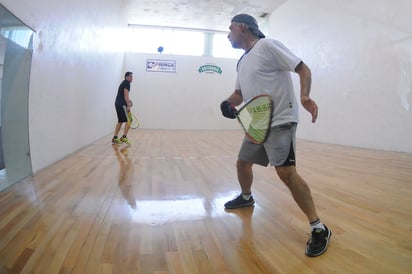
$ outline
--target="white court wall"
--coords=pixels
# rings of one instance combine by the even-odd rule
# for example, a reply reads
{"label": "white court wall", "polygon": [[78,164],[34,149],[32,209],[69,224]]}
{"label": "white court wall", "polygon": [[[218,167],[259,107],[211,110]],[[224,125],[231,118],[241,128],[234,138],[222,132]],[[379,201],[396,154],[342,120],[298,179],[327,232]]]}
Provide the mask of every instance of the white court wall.
{"label": "white court wall", "polygon": [[[126,25],[123,15],[123,6],[117,0],[59,1],[0,0],[3,5],[36,31],[31,75],[29,104],[30,140],[32,163],[34,172],[51,164],[99,138],[111,133],[115,123],[113,102],[116,91],[126,69],[135,72],[135,79],[132,85],[132,98],[136,103],[136,110],[144,128],[187,129],[239,129],[237,122],[221,117],[219,103],[234,90],[236,60],[180,56],[160,56],[166,59],[176,59],[178,71],[174,74],[145,72],[145,60],[160,55],[126,54],[121,50],[122,41],[119,37]],[[320,107],[319,122],[313,125],[307,113],[301,111],[301,124],[298,130],[298,137],[323,142],[378,149],[412,152],[411,77],[411,24],[408,12],[412,9],[412,2],[408,0],[373,0],[350,1],[328,0],[289,0],[271,15],[269,24],[270,36],[282,41],[309,65],[313,73],[313,84],[312,93]],[[222,68],[222,74],[204,74],[197,71],[200,65],[212,63]]]}
{"label": "white court wall", "polygon": [[123,50],[120,49],[122,42],[118,37],[127,25],[124,19],[122,6],[120,2],[115,0],[87,0],[56,1],[44,0],[35,1],[27,0],[0,0],[4,6],[36,32],[34,43],[29,96],[29,130],[32,167],[35,172],[57,161],[113,131],[115,123],[114,98],[117,87],[122,77]]}
{"label": "white court wall", "polygon": [[[319,118],[316,124],[312,124],[308,113],[301,107],[300,116],[300,124],[297,134],[299,138],[322,142],[375,149],[412,152],[412,24],[407,11],[412,9],[412,2],[404,0],[390,1],[389,0],[344,2],[336,0],[310,0],[306,1],[290,0],[273,13],[269,20],[270,37],[280,40],[309,65],[313,73],[312,96],[320,107]],[[236,74],[235,70],[236,60],[226,59],[209,59],[202,57],[192,57],[134,54],[125,54],[125,69],[136,70],[133,97],[138,102],[135,109],[141,118],[143,127],[177,129],[187,128],[194,129],[236,129],[238,125],[220,115],[218,105],[233,89]],[[145,72],[145,61],[148,58],[172,59],[177,61],[177,73],[172,74]],[[223,75],[203,75],[196,72],[199,66],[209,61],[223,67]],[[297,96],[299,95],[297,74],[293,76]]]}
{"label": "white court wall", "polygon": [[281,41],[306,62],[312,70],[313,77],[312,88],[312,96],[320,106],[318,123],[311,124],[308,114],[301,110],[301,123],[298,129],[298,136],[305,139],[359,147],[407,152],[412,153],[412,22],[410,14],[412,10],[412,0],[372,0],[350,1],[328,0],[289,0],[270,16],[270,36]]}
{"label": "white court wall", "polygon": [[[220,103],[230,95],[234,90],[236,75],[236,64],[237,60],[233,59],[200,57],[167,55],[155,54],[151,55],[135,53],[125,53],[124,70],[131,70],[134,74],[130,97],[134,103],[133,111],[137,114],[142,128],[159,129],[208,129],[212,130],[225,129],[240,129],[237,121],[229,119],[223,117],[220,110]],[[148,59],[170,60],[176,62],[176,73],[146,71],[146,63]],[[199,72],[199,68],[204,65],[214,65],[221,69],[221,73],[215,73]]]}

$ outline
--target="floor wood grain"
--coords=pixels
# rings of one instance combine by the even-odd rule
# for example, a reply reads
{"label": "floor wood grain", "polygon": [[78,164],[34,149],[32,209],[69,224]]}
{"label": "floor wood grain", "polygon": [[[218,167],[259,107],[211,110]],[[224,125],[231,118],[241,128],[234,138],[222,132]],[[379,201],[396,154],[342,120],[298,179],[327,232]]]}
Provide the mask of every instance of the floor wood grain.
{"label": "floor wood grain", "polygon": [[131,132],[129,137],[133,143],[131,147],[111,145],[109,136],[98,141],[28,178],[0,192],[0,273],[149,273],[161,274],[232,273],[412,273],[412,154],[377,151],[298,140],[297,162],[299,173],[309,182],[321,219],[332,229],[333,234],[328,251],[318,258],[305,257],[304,250],[309,230],[306,218],[294,202],[288,190],[276,176],[273,168],[255,167],[253,191],[256,202],[254,207],[237,210],[225,210],[222,205],[238,193],[235,165],[237,151],[242,138],[241,131],[188,131],[142,130],[138,129]]}

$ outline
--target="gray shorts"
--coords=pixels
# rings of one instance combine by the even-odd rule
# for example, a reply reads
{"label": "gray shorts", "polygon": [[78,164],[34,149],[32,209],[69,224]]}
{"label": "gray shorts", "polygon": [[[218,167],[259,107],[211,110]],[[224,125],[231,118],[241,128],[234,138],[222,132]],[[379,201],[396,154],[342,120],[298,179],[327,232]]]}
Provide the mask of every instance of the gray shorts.
{"label": "gray shorts", "polygon": [[268,136],[266,140],[263,144],[254,144],[245,136],[238,155],[239,159],[244,161],[266,166],[270,163],[271,166],[286,166],[295,165],[295,139],[297,123],[288,123],[271,128]]}

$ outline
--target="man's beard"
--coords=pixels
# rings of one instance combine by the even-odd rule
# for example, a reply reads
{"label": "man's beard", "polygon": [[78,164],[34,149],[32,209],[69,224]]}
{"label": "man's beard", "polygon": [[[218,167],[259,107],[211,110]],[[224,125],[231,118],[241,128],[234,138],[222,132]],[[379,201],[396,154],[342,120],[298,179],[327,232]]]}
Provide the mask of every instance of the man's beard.
{"label": "man's beard", "polygon": [[231,42],[232,47],[236,49],[239,49],[240,48],[238,44],[235,42]]}

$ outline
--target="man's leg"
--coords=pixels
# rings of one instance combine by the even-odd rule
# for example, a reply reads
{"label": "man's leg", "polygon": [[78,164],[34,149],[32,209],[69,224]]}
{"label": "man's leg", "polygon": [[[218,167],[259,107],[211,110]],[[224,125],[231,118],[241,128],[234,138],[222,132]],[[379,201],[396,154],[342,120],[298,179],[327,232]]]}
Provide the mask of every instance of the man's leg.
{"label": "man's leg", "polygon": [[233,209],[250,206],[254,205],[255,202],[251,193],[251,188],[253,181],[253,173],[252,169],[253,163],[251,163],[238,159],[237,164],[237,169],[238,179],[242,193],[238,197],[224,204],[225,208],[229,209]]}
{"label": "man's leg", "polygon": [[123,134],[124,134],[126,137],[130,128],[130,124],[129,123],[125,123],[127,124],[125,125]]}
{"label": "man's leg", "polygon": [[118,136],[119,133],[122,125],[122,123],[118,122],[120,123],[117,123],[115,127],[114,136]]}
{"label": "man's leg", "polygon": [[253,181],[253,171],[252,169],[253,163],[246,162],[242,160],[238,159],[236,164],[237,168],[237,173],[238,179],[242,192],[242,194],[250,194],[251,192],[251,188]]}
{"label": "man's leg", "polygon": [[316,211],[310,189],[306,182],[303,179],[297,172],[295,166],[284,166],[275,168],[280,178],[290,190],[294,199],[298,205],[306,215],[310,223],[312,231],[306,245],[305,253],[307,256],[314,257],[321,255],[327,250],[328,244],[332,233],[325,225],[321,223]]}
{"label": "man's leg", "polygon": [[297,172],[295,166],[283,166],[279,167],[276,167],[276,171],[280,178],[290,190],[294,199],[303,212],[305,213],[309,221],[310,222],[317,221],[318,217],[314,204],[310,189],[306,182],[304,180]]}
{"label": "man's leg", "polygon": [[121,142],[127,144],[127,145],[131,145],[131,143],[127,137],[128,132],[130,127],[130,124],[128,123],[126,123],[125,126],[123,133],[123,135],[120,139]]}
{"label": "man's leg", "polygon": [[122,123],[117,123],[115,127],[114,134],[112,140],[112,144],[121,144],[121,142],[119,138],[118,137],[118,136]]}

